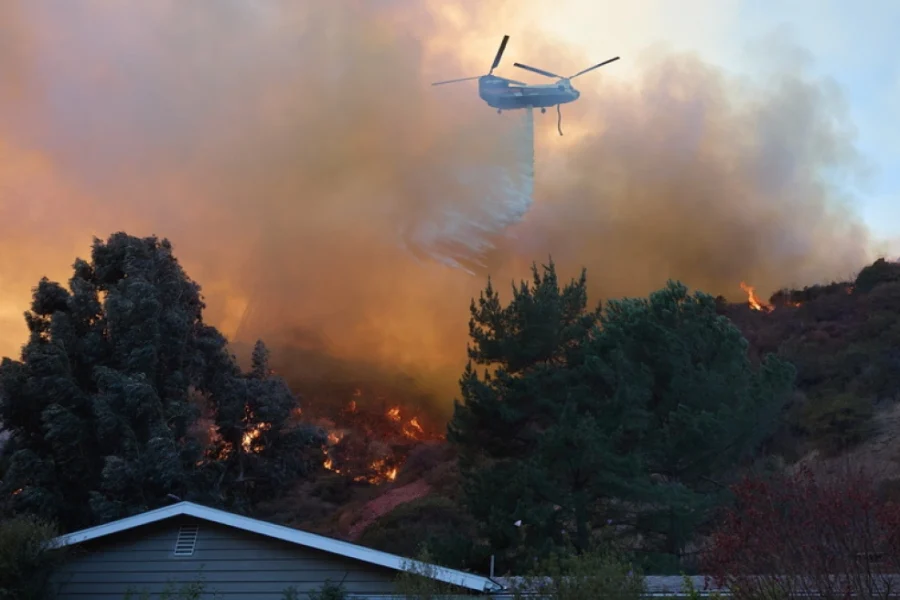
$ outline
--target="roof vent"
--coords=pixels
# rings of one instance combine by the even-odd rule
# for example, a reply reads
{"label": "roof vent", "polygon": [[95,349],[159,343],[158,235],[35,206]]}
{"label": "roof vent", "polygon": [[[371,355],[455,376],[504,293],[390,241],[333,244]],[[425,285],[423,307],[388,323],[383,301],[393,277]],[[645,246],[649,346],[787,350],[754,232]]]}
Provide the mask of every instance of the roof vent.
{"label": "roof vent", "polygon": [[192,556],[194,553],[200,526],[182,526],[179,530],[174,549],[174,556]]}

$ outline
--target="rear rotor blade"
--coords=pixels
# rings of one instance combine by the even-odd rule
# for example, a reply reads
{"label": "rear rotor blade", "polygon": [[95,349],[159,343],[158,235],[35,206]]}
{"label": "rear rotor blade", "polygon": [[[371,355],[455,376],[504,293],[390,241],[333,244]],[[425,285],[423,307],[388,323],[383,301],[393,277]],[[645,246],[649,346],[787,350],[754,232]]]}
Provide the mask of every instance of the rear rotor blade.
{"label": "rear rotor blade", "polygon": [[533,67],[516,62],[514,66],[519,68],[537,73],[545,76],[560,79],[564,78],[554,73]]}
{"label": "rear rotor blade", "polygon": [[500,45],[490,70],[488,74],[492,74],[493,70],[498,67],[508,42],[510,35],[505,35]]}
{"label": "rear rotor blade", "polygon": [[469,77],[450,80],[443,81],[432,83],[433,86],[448,84],[452,83],[468,81],[478,79],[482,76],[475,76],[473,77]]}
{"label": "rear rotor blade", "polygon": [[579,72],[572,76],[568,79],[573,79],[577,77],[600,67],[618,60],[621,58],[619,57],[615,57],[590,67]]}

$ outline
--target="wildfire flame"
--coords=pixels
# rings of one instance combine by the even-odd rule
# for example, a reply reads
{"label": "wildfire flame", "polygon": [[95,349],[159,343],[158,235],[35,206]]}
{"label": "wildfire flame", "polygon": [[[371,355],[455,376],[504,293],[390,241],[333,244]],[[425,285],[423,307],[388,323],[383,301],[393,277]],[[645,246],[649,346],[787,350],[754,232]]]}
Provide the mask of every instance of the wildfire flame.
{"label": "wildfire flame", "polygon": [[[368,467],[372,474],[364,475],[360,475],[353,477],[353,481],[358,482],[366,482],[375,485],[386,482],[393,482],[396,478],[398,474],[398,467],[394,466],[389,466],[387,460],[383,459],[379,459],[372,462]],[[341,470],[335,467],[333,459],[329,457],[326,452],[326,457],[322,464],[324,468],[336,474],[342,474]]]}
{"label": "wildfire flame", "polygon": [[[409,444],[438,437],[428,433],[418,417],[405,415],[400,405],[391,406],[382,412],[383,418],[380,422],[377,413],[370,416],[363,409],[361,413],[354,399],[340,412],[346,418],[352,415],[345,429],[336,429],[334,423],[330,423],[323,452],[323,468],[334,473],[350,477],[357,482],[366,482],[374,485],[395,481]],[[364,457],[368,452],[375,452],[374,456]],[[363,416],[361,428],[358,421]],[[342,443],[346,439],[348,446]],[[360,396],[354,392],[353,397]]]}
{"label": "wildfire flame", "polygon": [[755,292],[755,288],[741,281],[740,287],[747,295],[747,301],[751,309],[758,311],[767,312],[772,311],[772,306],[764,303],[760,301]]}
{"label": "wildfire flame", "polygon": [[[322,468],[357,482],[375,485],[395,481],[402,465],[412,448],[419,442],[441,439],[442,435],[430,429],[428,421],[422,416],[410,415],[400,404],[372,412],[371,404],[359,405],[356,399],[364,396],[357,388],[345,406],[331,417],[302,414],[298,407],[292,414],[299,424],[302,416],[307,421],[325,429],[321,463]],[[205,455],[198,465],[208,460],[228,460],[236,451],[248,454],[258,453],[264,450],[263,433],[272,429],[271,423],[256,421],[250,407],[246,407],[239,442],[225,442],[213,422],[205,426],[209,442]]]}
{"label": "wildfire flame", "polygon": [[271,424],[267,423],[260,423],[251,427],[249,430],[245,432],[242,438],[242,447],[245,452],[249,453],[254,451],[253,444],[254,441],[259,438],[263,431],[267,431],[271,428]]}
{"label": "wildfire flame", "polygon": [[403,426],[403,432],[406,437],[416,440],[421,438],[425,433],[417,418],[413,417]]}
{"label": "wildfire flame", "polygon": [[369,477],[361,476],[355,478],[356,481],[367,481],[372,484],[378,484],[386,481],[390,482],[395,480],[399,469],[395,466],[388,466],[387,461],[383,459],[373,461],[369,468],[375,473]]}

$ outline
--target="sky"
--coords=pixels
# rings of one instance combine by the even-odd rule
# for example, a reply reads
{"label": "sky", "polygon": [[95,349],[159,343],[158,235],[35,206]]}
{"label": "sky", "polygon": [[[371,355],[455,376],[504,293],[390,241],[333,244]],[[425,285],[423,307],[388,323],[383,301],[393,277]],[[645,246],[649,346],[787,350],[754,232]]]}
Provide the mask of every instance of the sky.
{"label": "sky", "polygon": [[[464,362],[469,303],[490,276],[503,285],[527,276],[531,263],[553,257],[565,278],[586,267],[592,300],[649,293],[670,278],[739,301],[744,280],[765,296],[778,289],[846,278],[880,254],[900,255],[897,173],[900,87],[891,39],[900,18],[900,3],[870,0],[851,12],[844,1],[636,0],[626,3],[566,0],[352,0],[312,4],[285,0],[227,0],[187,3],[176,0],[8,0],[0,3],[0,290],[0,355],[16,355],[26,333],[22,314],[40,276],[67,281],[75,257],[88,255],[92,236],[104,238],[115,231],[168,237],[189,275],[204,286],[208,320],[236,341],[269,340],[290,371],[413,374],[448,401]],[[475,83],[433,88],[429,82],[485,73],[504,33],[512,36],[498,73],[544,84],[542,77],[513,68],[514,60],[569,74],[617,54],[623,59],[576,80],[582,99],[562,108],[564,137],[557,134],[555,111],[534,115],[533,182],[523,164],[522,141],[532,137],[522,113],[498,115],[479,100]]]}
{"label": "sky", "polygon": [[900,66],[896,60],[900,47],[896,33],[900,23],[900,4],[886,0],[874,0],[853,4],[836,0],[779,2],[767,0],[759,2],[745,2],[737,17],[741,29],[750,37],[780,28],[788,32],[799,45],[807,50],[822,72],[834,78],[845,96],[853,122],[857,125],[859,147],[871,164],[872,173],[859,191],[861,208],[866,222],[875,232],[891,242],[889,253],[900,256],[900,136],[896,135],[900,128]]}

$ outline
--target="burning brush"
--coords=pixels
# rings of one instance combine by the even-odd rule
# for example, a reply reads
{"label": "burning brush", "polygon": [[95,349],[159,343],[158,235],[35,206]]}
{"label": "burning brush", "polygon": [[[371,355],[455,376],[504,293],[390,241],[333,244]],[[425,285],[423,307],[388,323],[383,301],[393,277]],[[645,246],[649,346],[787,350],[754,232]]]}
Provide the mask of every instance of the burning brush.
{"label": "burning brush", "polygon": [[[348,477],[358,482],[365,482],[375,485],[395,480],[400,468],[414,446],[424,441],[442,439],[442,434],[426,430],[421,417],[407,412],[399,405],[377,408],[360,406],[356,400],[352,400],[331,419],[321,419],[318,423],[327,429],[327,443],[323,450],[324,455],[323,468]],[[354,396],[360,396],[357,390]]]}

